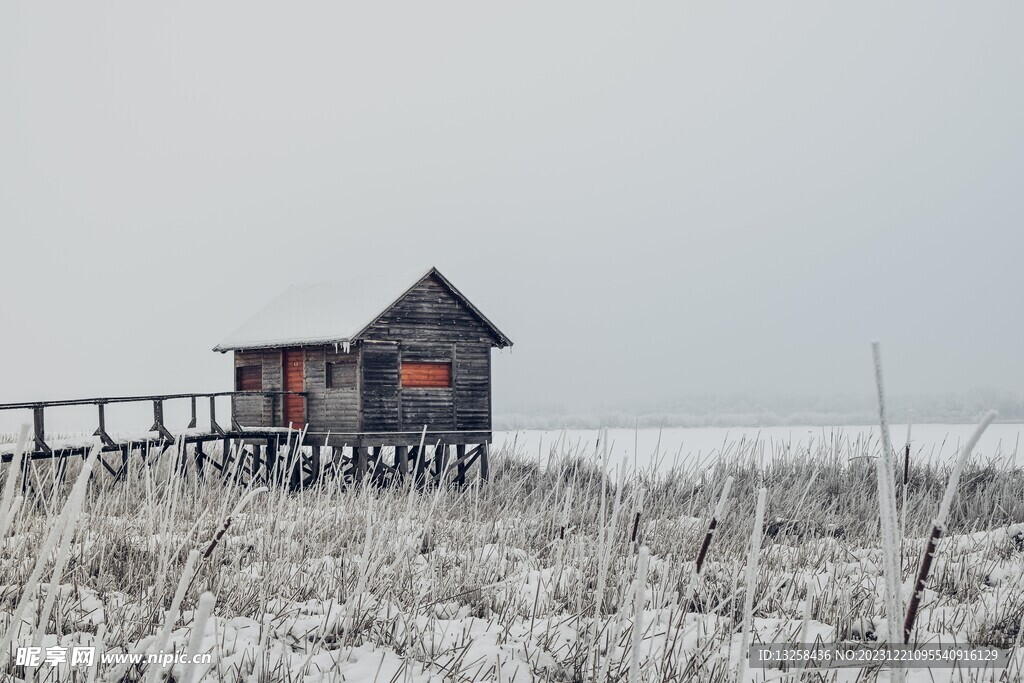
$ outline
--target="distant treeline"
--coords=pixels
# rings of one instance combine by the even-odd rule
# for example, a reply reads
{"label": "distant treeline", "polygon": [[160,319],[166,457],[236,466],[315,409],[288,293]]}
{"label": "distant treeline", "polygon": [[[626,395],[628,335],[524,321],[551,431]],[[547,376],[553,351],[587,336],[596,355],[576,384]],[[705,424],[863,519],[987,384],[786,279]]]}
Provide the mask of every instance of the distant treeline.
{"label": "distant treeline", "polygon": [[[500,413],[495,416],[495,428],[500,430],[619,427],[727,427],[750,426],[835,426],[874,424],[878,418],[876,399],[873,395],[795,396],[737,395],[709,395],[683,397],[661,403],[642,402],[609,406],[589,411],[577,411],[561,405],[538,405]],[[1024,422],[1024,394],[986,389],[969,392],[925,395],[895,395],[887,398],[887,409],[891,423],[904,423],[910,418],[917,423],[941,423],[956,424],[976,422],[987,410],[994,408],[999,411],[999,422]]]}

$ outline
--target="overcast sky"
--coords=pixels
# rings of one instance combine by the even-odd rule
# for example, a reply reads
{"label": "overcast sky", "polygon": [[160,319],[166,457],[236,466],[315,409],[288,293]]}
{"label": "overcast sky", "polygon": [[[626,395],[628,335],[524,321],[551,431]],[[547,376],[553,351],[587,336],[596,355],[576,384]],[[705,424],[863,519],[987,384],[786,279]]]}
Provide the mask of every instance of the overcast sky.
{"label": "overcast sky", "polygon": [[946,392],[984,386],[1019,391],[1024,387],[1022,298],[1024,241],[1024,4],[1012,2],[795,3],[571,2],[3,3],[0,7],[0,241],[4,296],[0,297],[0,401],[231,388],[230,358],[209,349],[287,285],[436,265],[515,341],[495,362],[496,409],[557,402],[574,408],[708,392],[810,394],[871,391],[870,340],[882,339],[890,392]]}

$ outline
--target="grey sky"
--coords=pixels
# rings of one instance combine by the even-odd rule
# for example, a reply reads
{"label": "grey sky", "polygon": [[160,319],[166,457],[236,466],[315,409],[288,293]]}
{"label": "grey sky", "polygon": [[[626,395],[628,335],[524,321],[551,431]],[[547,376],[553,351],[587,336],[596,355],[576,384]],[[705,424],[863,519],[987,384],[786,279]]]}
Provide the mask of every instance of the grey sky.
{"label": "grey sky", "polygon": [[834,393],[871,391],[869,340],[882,339],[891,391],[938,392],[985,386],[1019,391],[1024,383],[1021,315],[1024,179],[1024,7],[1019,3],[753,3],[726,8],[720,3],[151,3],[4,3],[0,8],[0,217],[3,271],[0,401],[229,388],[229,359],[209,349],[288,284],[437,265],[517,343],[495,362],[496,408],[554,401],[583,408],[607,401],[665,398],[698,392]]}

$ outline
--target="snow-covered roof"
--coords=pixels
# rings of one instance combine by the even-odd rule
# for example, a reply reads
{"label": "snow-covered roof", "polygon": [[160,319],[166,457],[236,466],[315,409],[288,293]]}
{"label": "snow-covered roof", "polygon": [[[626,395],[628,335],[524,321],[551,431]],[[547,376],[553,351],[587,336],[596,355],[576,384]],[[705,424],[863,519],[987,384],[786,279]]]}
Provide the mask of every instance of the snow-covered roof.
{"label": "snow-covered roof", "polygon": [[290,287],[218,344],[213,350],[221,352],[236,350],[322,344],[344,344],[354,341],[385,312],[414,287],[432,274],[470,309],[498,338],[501,346],[512,345],[510,341],[434,267],[424,272],[380,275],[341,282],[334,282]]}

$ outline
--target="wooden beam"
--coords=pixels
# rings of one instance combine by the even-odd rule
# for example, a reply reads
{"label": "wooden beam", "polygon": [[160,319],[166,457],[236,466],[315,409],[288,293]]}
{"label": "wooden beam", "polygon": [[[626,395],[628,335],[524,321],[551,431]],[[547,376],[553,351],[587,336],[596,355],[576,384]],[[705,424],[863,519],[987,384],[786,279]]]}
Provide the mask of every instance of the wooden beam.
{"label": "wooden beam", "polygon": [[100,454],[98,457],[99,461],[106,470],[116,479],[118,476],[118,472],[113,469],[105,460]]}

